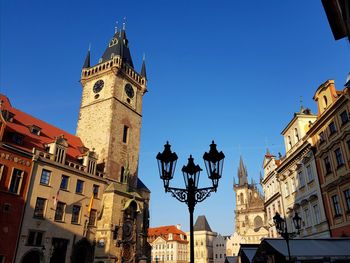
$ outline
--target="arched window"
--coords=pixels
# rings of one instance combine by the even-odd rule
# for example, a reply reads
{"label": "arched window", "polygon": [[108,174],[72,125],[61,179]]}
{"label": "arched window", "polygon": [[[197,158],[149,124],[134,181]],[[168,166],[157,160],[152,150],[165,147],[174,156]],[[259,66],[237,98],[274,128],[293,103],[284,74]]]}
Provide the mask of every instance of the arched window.
{"label": "arched window", "polygon": [[326,96],[324,95],[323,97],[325,108],[328,106],[328,101]]}
{"label": "arched window", "polygon": [[295,135],[296,141],[299,141],[299,136],[297,128],[296,127],[294,133],[295,131]]}

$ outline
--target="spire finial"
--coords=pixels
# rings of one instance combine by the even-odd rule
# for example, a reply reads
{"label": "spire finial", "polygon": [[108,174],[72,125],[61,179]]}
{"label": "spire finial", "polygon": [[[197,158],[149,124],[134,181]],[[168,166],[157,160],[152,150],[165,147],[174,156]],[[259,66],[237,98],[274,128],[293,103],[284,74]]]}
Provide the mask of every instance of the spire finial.
{"label": "spire finial", "polygon": [[88,51],[90,52],[91,50],[91,43],[89,43]]}
{"label": "spire finial", "polygon": [[304,97],[300,96],[300,112],[302,113],[304,109],[303,106],[303,98]]}
{"label": "spire finial", "polygon": [[115,35],[118,31],[118,21],[114,22],[116,23],[115,28]]}
{"label": "spire finial", "polygon": [[143,61],[145,61],[145,52],[143,52]]}

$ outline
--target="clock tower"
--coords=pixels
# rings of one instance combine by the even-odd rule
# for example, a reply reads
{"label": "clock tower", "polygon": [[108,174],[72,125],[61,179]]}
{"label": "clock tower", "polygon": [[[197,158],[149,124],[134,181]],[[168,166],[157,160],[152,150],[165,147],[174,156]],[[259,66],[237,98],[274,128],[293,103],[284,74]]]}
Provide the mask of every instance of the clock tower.
{"label": "clock tower", "polygon": [[137,183],[137,171],[140,142],[140,134],[142,115],[142,102],[143,96],[147,90],[147,79],[146,74],[145,61],[143,61],[141,71],[137,72],[134,67],[125,30],[125,24],[122,30],[116,30],[106,49],[96,65],[90,66],[90,50],[89,50],[84,63],[81,75],[81,82],[83,89],[76,135],[82,139],[85,146],[95,151],[98,156],[98,164],[104,168],[105,175],[109,178],[115,181],[128,184],[134,188]]}

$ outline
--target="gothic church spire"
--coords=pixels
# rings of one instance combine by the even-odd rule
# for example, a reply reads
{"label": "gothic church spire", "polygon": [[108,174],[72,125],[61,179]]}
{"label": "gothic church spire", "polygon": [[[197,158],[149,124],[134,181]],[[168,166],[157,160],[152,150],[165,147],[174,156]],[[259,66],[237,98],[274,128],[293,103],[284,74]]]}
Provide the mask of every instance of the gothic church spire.
{"label": "gothic church spire", "polygon": [[238,171],[239,186],[242,186],[248,184],[248,178],[247,178],[248,176],[246,166],[245,166],[241,155],[240,160]]}

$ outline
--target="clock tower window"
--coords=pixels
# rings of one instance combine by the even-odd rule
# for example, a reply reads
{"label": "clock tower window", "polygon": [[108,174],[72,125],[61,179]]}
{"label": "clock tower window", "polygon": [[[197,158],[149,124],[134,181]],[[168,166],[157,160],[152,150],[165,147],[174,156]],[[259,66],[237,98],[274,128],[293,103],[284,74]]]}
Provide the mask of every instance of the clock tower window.
{"label": "clock tower window", "polygon": [[123,143],[127,143],[128,142],[128,138],[129,128],[128,126],[124,125],[123,132]]}

